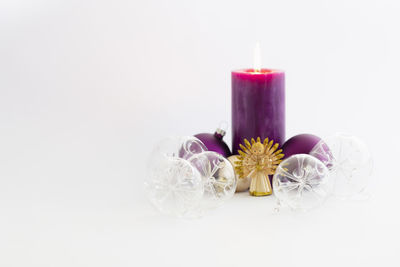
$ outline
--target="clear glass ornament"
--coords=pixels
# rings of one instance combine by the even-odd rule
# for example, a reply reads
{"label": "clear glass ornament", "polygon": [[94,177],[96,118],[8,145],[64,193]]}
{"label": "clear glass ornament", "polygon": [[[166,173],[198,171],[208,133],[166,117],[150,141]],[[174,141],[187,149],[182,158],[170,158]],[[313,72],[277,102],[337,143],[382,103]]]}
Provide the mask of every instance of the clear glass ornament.
{"label": "clear glass ornament", "polygon": [[159,160],[159,158],[168,157],[177,157],[185,159],[189,158],[196,153],[200,153],[207,150],[206,146],[197,138],[193,136],[174,136],[172,137],[167,137],[158,142],[152,151],[148,159],[150,166],[155,160]]}
{"label": "clear glass ornament", "polygon": [[196,154],[207,150],[204,145],[198,138],[191,137],[172,137],[166,138],[159,142],[150,154],[147,165],[147,172],[145,184],[145,188],[147,196],[152,204],[161,212],[178,216],[192,216],[192,211],[198,207],[203,196],[204,188],[203,181],[199,171],[190,164],[187,159]]}
{"label": "clear glass ornament", "polygon": [[289,207],[294,210],[300,210],[305,211],[317,207],[323,203],[329,195],[332,189],[332,185],[329,174],[329,170],[321,161],[314,157],[306,154],[297,154],[285,159],[278,167],[273,177],[273,183],[274,193],[279,202],[278,203]]}
{"label": "clear glass ornament", "polygon": [[202,178],[204,189],[204,193],[199,209],[203,211],[209,209],[215,208],[223,204],[227,200],[232,197],[236,189],[237,182],[233,167],[229,161],[219,154],[211,151],[206,151],[192,156],[189,161],[199,172]]}
{"label": "clear glass ornament", "polygon": [[362,192],[368,184],[369,178],[372,172],[373,166],[373,161],[367,146],[358,138],[354,136],[338,133],[319,142],[309,154],[319,158],[329,169],[334,183],[333,196],[344,199],[353,197]]}
{"label": "clear glass ornament", "polygon": [[177,216],[190,216],[192,210],[198,206],[202,198],[204,189],[202,180],[199,172],[186,160],[179,158],[170,157],[158,162],[157,166],[152,167],[148,174],[148,179],[145,184],[146,192],[149,199],[156,208],[163,213],[170,214]]}

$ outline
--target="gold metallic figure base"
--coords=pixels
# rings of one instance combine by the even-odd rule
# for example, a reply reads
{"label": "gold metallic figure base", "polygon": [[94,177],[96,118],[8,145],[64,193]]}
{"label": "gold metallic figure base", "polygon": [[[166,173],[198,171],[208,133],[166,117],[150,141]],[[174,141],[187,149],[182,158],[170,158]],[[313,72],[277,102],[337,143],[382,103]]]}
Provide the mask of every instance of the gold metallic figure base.
{"label": "gold metallic figure base", "polygon": [[272,194],[272,190],[271,192],[258,192],[254,191],[256,192],[250,192],[250,195],[253,196],[259,197],[271,195]]}

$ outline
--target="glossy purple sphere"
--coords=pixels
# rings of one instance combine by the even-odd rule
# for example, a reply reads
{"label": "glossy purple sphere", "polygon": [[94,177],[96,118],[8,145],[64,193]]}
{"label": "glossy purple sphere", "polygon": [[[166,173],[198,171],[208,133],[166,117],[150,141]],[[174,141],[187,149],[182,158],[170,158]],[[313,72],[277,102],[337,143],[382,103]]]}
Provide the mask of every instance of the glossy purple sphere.
{"label": "glossy purple sphere", "polygon": [[230,156],[231,152],[228,146],[222,139],[223,139],[223,135],[217,132],[213,134],[209,133],[203,133],[195,135],[195,137],[202,141],[209,151],[213,151],[218,153],[222,155],[222,156],[226,158]]}
{"label": "glossy purple sphere", "polygon": [[284,143],[282,147],[283,151],[282,153],[285,155],[285,159],[293,155],[298,154],[309,154],[311,151],[318,143],[321,139],[320,137],[310,134],[300,134],[295,136],[294,136],[289,139]]}

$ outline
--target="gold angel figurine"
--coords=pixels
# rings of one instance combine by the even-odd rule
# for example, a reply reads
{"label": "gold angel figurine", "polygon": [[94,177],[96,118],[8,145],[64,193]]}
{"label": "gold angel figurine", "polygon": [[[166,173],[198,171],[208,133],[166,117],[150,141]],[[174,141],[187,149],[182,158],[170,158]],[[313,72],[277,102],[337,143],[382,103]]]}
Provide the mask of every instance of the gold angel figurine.
{"label": "gold angel figurine", "polygon": [[274,174],[277,167],[285,155],[281,153],[282,149],[277,150],[280,145],[272,140],[265,139],[262,144],[259,136],[256,141],[252,137],[251,143],[246,139],[244,139],[244,145],[240,144],[241,150],[238,151],[239,155],[237,159],[235,170],[240,178],[251,177],[250,190],[250,195],[255,196],[263,196],[272,194],[272,187],[268,176]]}

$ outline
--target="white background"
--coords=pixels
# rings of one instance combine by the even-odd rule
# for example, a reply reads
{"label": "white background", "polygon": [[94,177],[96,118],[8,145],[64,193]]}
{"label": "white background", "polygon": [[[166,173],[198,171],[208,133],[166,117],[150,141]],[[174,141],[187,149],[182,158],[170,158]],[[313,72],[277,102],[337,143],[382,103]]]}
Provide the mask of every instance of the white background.
{"label": "white background", "polygon": [[[400,5],[398,1],[378,0],[230,1],[153,1],[20,1],[2,0],[0,6],[0,266],[323,266],[398,266],[400,179],[398,172],[399,130],[399,114]],[[263,66],[284,69],[286,73],[287,117],[287,137],[306,132],[322,136],[342,131],[359,136],[366,142],[375,158],[374,174],[368,190],[372,196],[368,201],[343,202],[331,200],[318,210],[299,214],[283,210],[279,215],[273,215],[274,197],[252,198],[247,193],[238,194],[221,208],[198,220],[181,220],[162,216],[153,210],[146,200],[142,188],[145,158],[157,140],[170,135],[186,135],[214,131],[221,120],[230,121],[230,70],[252,66],[252,50],[257,40],[261,43]],[[225,140],[230,144],[231,137],[229,130]]]}

